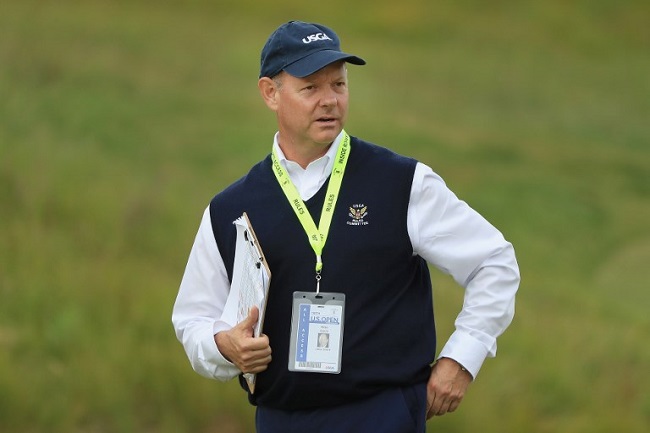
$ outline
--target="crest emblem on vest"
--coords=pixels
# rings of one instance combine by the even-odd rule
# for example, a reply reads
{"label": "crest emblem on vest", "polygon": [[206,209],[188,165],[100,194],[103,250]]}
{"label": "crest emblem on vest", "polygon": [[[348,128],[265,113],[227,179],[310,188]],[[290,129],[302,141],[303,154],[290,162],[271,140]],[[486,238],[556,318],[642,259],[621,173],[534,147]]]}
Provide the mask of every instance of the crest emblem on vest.
{"label": "crest emblem on vest", "polygon": [[368,206],[364,204],[354,204],[349,207],[349,214],[350,219],[346,224],[353,226],[360,226],[367,225],[370,223],[365,219],[368,215]]}

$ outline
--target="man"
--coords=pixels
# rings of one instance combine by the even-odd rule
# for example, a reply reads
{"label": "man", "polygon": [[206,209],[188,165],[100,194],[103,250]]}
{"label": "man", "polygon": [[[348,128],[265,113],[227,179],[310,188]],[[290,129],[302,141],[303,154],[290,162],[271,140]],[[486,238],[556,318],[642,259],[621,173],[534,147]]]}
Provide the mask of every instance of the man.
{"label": "man", "polygon": [[[519,274],[513,248],[493,226],[454,195],[428,166],[347,134],[343,128],[347,119],[348,99],[347,64],[364,65],[364,59],[342,52],[337,34],[323,25],[293,21],[280,26],[269,38],[262,51],[259,89],[264,102],[276,115],[278,127],[271,153],[240,180],[215,196],[204,213],[173,310],[173,324],[195,371],[207,377],[226,380],[239,376],[243,373],[257,373],[256,389],[248,398],[256,407],[257,432],[424,432],[427,418],[455,411],[486,357],[496,355],[496,339],[512,321]],[[245,211],[249,215],[272,274],[262,336],[254,337],[252,329],[260,314],[254,307],[247,319],[236,325],[220,320],[229,291],[234,258],[235,228],[231,223]],[[465,302],[456,322],[456,330],[437,357],[431,285],[427,262],[450,274],[465,290]],[[307,326],[330,334],[328,349],[302,349],[296,337],[296,323],[303,323]],[[317,316],[318,299],[333,299],[323,316]]]}

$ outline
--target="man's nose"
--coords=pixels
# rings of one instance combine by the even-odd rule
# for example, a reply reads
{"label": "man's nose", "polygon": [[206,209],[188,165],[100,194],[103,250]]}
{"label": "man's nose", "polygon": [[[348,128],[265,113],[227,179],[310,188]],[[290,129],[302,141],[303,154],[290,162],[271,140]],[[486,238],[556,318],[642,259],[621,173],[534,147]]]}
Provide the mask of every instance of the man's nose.
{"label": "man's nose", "polygon": [[338,102],[338,95],[333,89],[329,88],[324,90],[323,89],[323,93],[321,97],[320,102],[321,106],[329,107],[332,106],[336,106]]}

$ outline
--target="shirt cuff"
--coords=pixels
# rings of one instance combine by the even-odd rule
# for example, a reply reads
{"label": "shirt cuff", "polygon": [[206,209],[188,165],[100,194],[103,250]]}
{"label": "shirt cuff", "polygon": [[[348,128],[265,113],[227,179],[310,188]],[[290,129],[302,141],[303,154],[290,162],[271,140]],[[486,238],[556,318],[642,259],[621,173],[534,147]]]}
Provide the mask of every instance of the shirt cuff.
{"label": "shirt cuff", "polygon": [[206,333],[201,340],[201,364],[212,367],[210,374],[213,378],[222,381],[227,381],[241,374],[241,371],[232,363],[225,358],[218,349],[214,336],[219,332],[231,328],[227,325],[216,321],[210,333]]}
{"label": "shirt cuff", "polygon": [[443,358],[449,358],[454,360],[463,366],[471,375],[475,380],[481,367],[489,352],[482,342],[474,338],[470,335],[461,331],[455,331],[445,345],[439,354],[438,359]]}

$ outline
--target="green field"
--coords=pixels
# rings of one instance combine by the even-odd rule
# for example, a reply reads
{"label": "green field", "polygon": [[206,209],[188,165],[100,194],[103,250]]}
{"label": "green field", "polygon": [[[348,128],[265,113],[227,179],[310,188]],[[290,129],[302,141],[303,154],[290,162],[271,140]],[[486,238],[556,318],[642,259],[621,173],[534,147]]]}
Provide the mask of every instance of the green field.
{"label": "green field", "polygon": [[[217,383],[194,374],[173,332],[169,315],[203,209],[213,195],[269,152],[276,122],[257,94],[258,56],[264,40],[277,25],[292,18],[332,25],[343,39],[343,49],[366,58],[367,67],[350,67],[351,103],[348,132],[422,160],[443,176],[451,188],[500,228],[516,248],[523,278],[514,323],[500,341],[498,358],[487,361],[458,412],[429,422],[429,432],[646,433],[650,426],[650,1],[588,0],[329,1],[320,3],[292,1],[3,0],[0,6],[0,432],[136,432],[251,433],[254,413],[236,383]],[[434,274],[434,294],[440,341],[449,335],[463,295],[445,275]]]}

